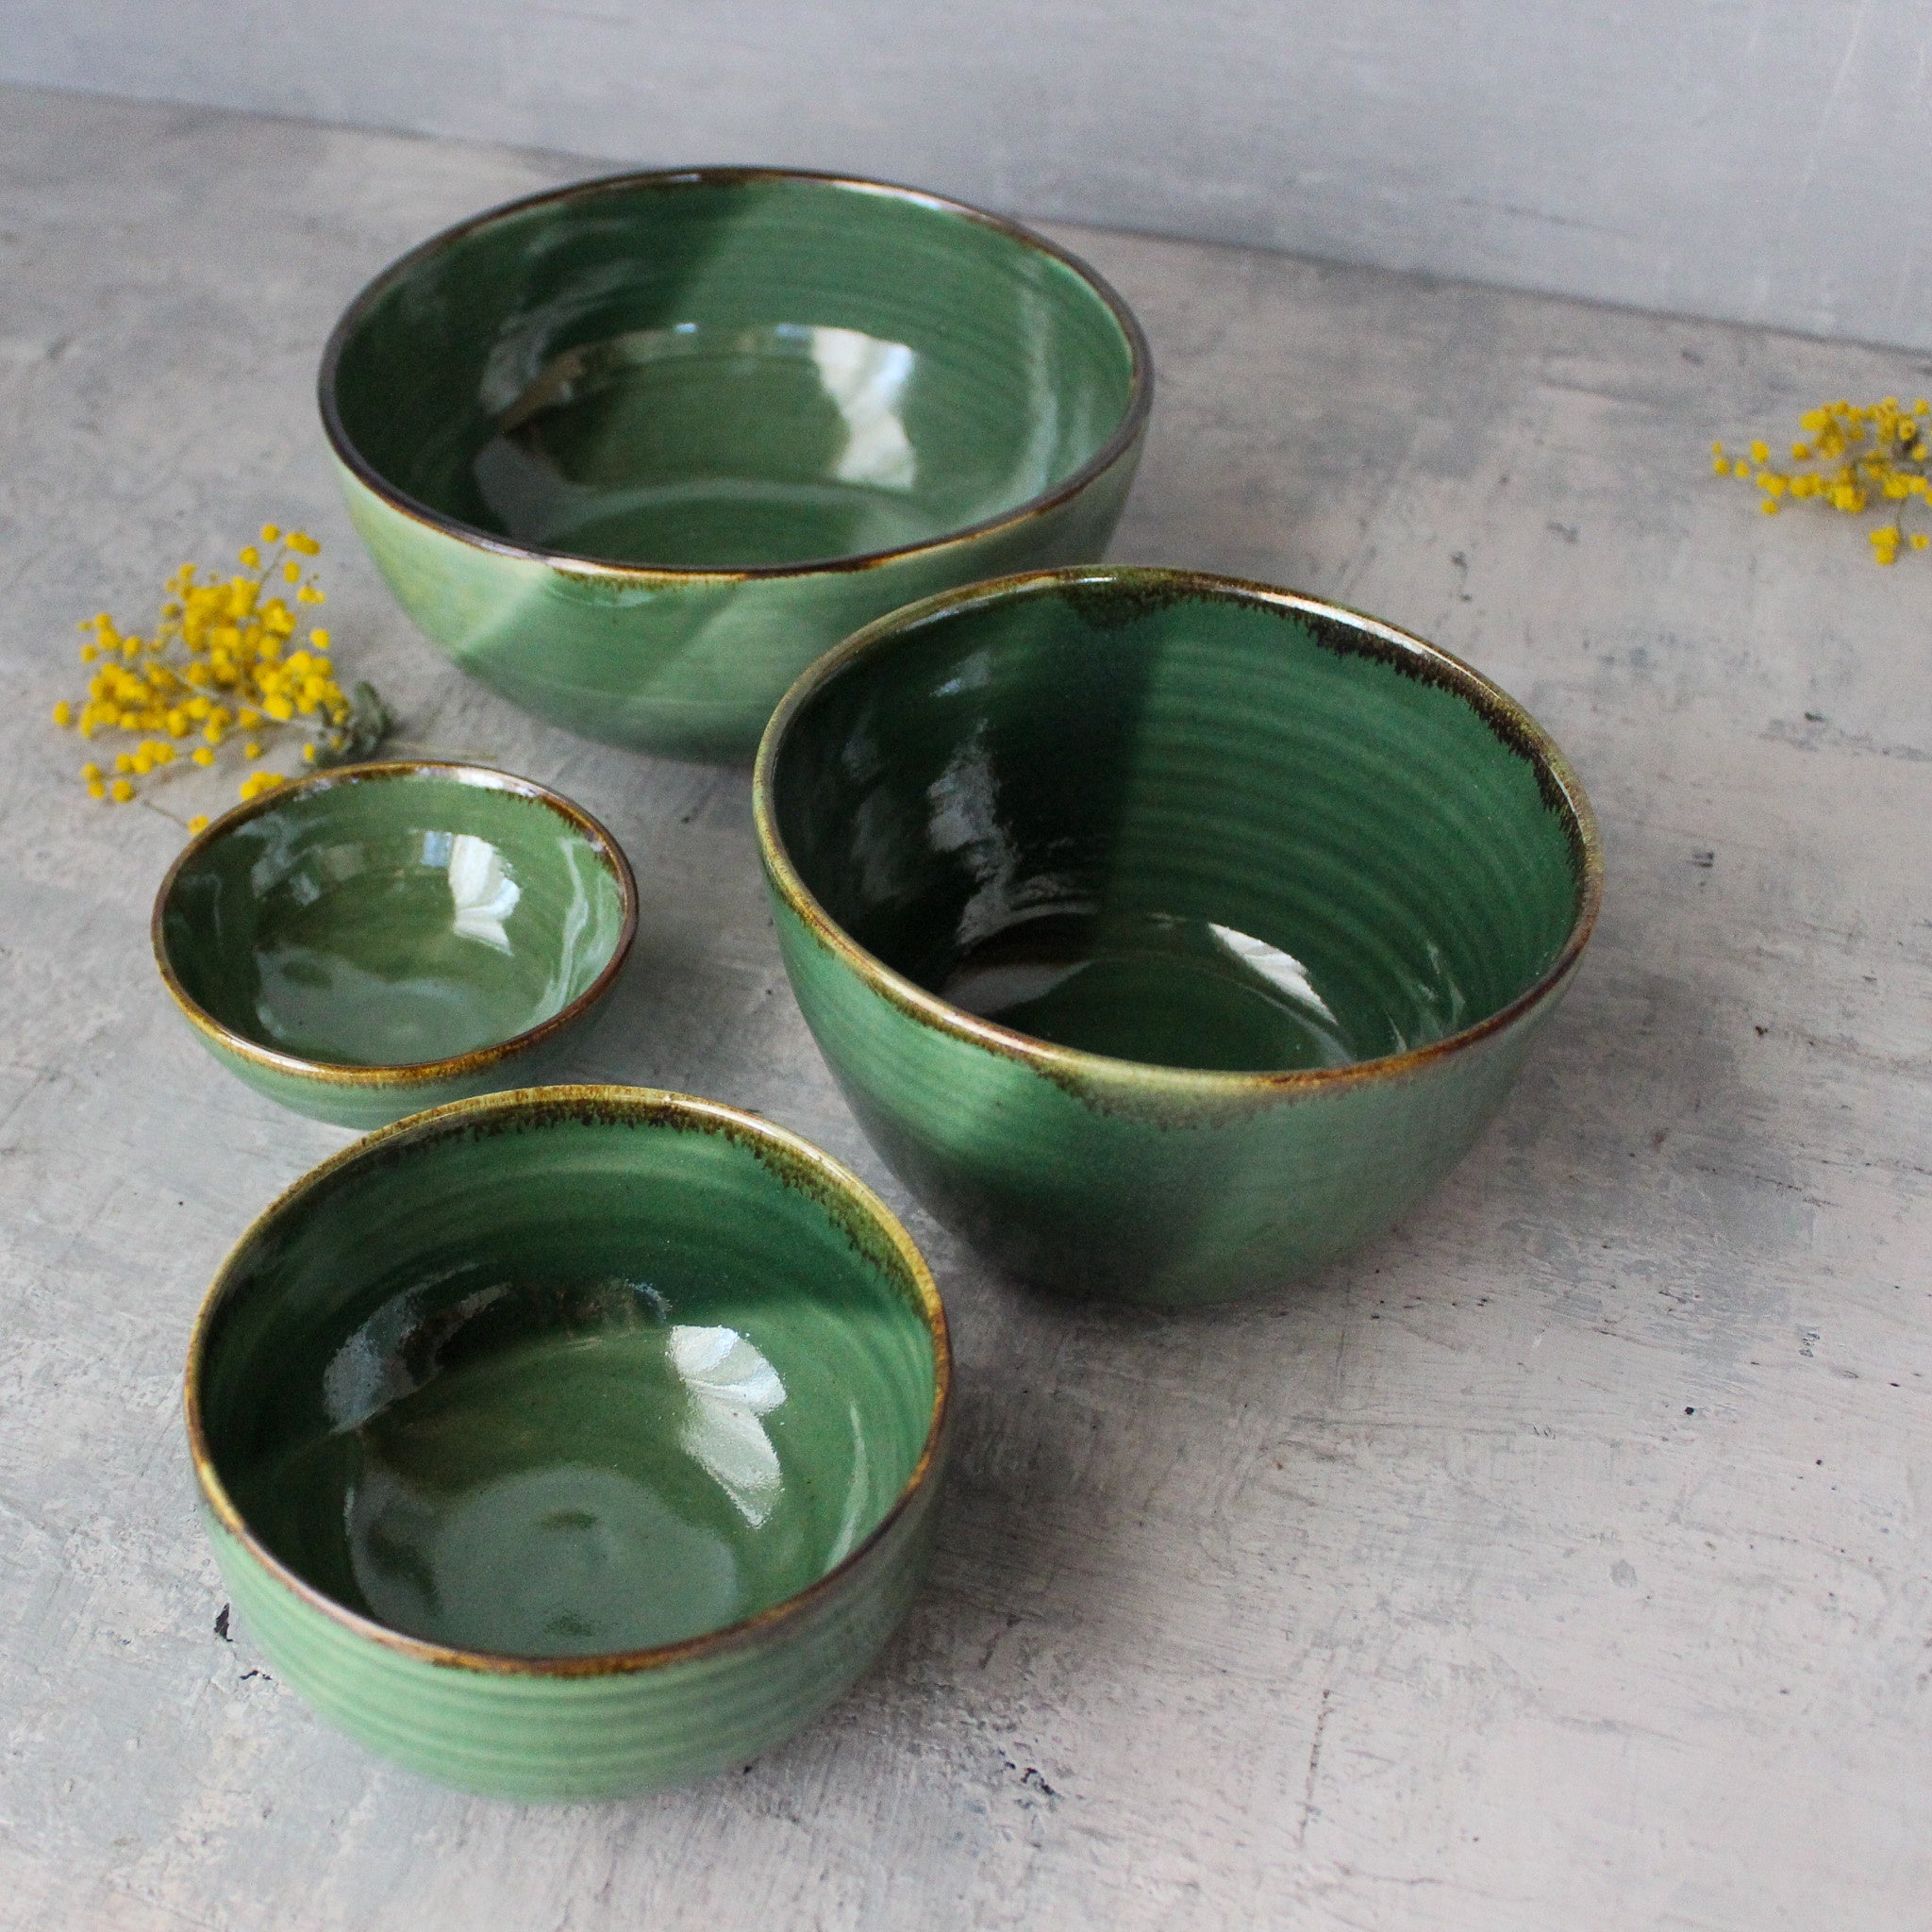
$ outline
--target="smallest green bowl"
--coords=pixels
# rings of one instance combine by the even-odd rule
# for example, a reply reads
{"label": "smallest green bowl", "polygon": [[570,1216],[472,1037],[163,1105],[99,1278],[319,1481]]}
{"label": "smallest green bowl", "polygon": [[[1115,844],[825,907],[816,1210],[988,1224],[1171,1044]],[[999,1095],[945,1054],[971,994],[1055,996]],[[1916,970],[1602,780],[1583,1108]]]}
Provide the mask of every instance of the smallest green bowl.
{"label": "smallest green bowl", "polygon": [[364,1130],[427,1108],[526,1083],[610,988],[635,937],[637,893],[630,868],[611,834],[575,805],[534,782],[483,767],[426,761],[389,761],[333,769],[276,789],[226,813],[189,843],[161,884],[151,923],[155,956],[168,991],[214,1058],[261,1093],[308,1116]]}

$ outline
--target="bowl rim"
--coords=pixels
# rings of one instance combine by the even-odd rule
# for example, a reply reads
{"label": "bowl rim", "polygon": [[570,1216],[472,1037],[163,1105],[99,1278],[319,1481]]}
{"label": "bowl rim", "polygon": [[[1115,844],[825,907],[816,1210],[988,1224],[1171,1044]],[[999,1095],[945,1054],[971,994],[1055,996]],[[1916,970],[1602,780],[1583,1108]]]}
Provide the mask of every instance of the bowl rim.
{"label": "bowl rim", "polygon": [[[173,861],[157,892],[150,919],[150,942],[162,982],[178,1008],[208,1042],[264,1071],[371,1092],[475,1075],[534,1048],[577,1021],[608,992],[633,946],[638,922],[638,892],[632,868],[615,838],[603,824],[575,802],[536,781],[489,766],[455,760],[426,758],[369,760],[323,770],[286,781],[225,811],[192,837]],[[621,927],[610,957],[588,987],[554,1014],[501,1041],[432,1061],[363,1065],[313,1058],[266,1045],[216,1018],[189,992],[170,957],[165,931],[169,903],[183,874],[201,856],[242,824],[297,800],[348,785],[428,777],[512,794],[548,808],[588,841],[617,884],[622,909]]]}
{"label": "bowl rim", "polygon": [[[1591,936],[1603,900],[1604,872],[1598,822],[1574,770],[1543,727],[1501,687],[1448,650],[1347,607],[1257,581],[1184,568],[1125,565],[1076,565],[1020,573],[929,595],[869,624],[803,672],[774,709],[761,739],[754,770],[754,814],[760,854],[772,891],[821,945],[875,992],[924,1026],[1019,1063],[1062,1084],[1235,1103],[1291,1098],[1410,1075],[1501,1032],[1566,982]],[[1167,598],[1201,597],[1292,612],[1344,633],[1343,647],[1363,655],[1422,662],[1500,737],[1507,731],[1531,763],[1546,796],[1559,796],[1579,860],[1575,910],[1563,946],[1541,976],[1504,1006],[1461,1029],[1404,1052],[1320,1069],[1227,1072],[1137,1061],[1054,1043],[968,1013],[896,971],[853,939],[828,913],[797,872],[778,826],[774,797],[775,768],[791,724],[819,691],[860,660],[889,649],[902,634],[973,609],[1081,585],[1114,587]]]}
{"label": "bowl rim", "polygon": [[[1149,343],[1136,315],[1108,281],[1080,257],[1012,219],[924,190],[851,174],[756,165],[703,165],[602,175],[522,196],[475,213],[441,230],[398,258],[368,283],[347,305],[327,339],[318,375],[318,400],[325,434],[334,455],[353,478],[391,508],[423,525],[478,549],[515,560],[556,566],[576,576],[666,586],[745,582],[860,571],[970,542],[1040,516],[1078,495],[1132,450],[1143,431],[1152,403],[1154,374]],[[1130,354],[1129,394],[1119,424],[1099,449],[1067,477],[1006,510],[924,540],[883,549],[773,564],[720,567],[635,563],[585,556],[483,530],[437,508],[393,484],[362,455],[342,423],[336,393],[338,372],[349,341],[377,300],[429,260],[490,224],[550,204],[635,190],[671,191],[692,186],[741,186],[766,181],[805,183],[908,203],[998,232],[1069,270],[1101,300],[1126,341]]]}
{"label": "bowl rim", "polygon": [[[573,1084],[520,1089],[460,1100],[414,1114],[352,1142],[284,1189],[253,1221],[225,1256],[201,1303],[192,1333],[184,1374],[184,1411],[192,1462],[203,1500],[221,1526],[268,1577],[351,1635],[416,1660],[486,1675],[558,1679],[635,1674],[741,1647],[790,1622],[835,1591],[889,1535],[937,1474],[950,1412],[953,1374],[948,1321],[936,1282],[922,1253],[884,1201],[851,1170],[803,1137],[748,1109],[666,1090],[607,1084]],[[676,1641],[621,1652],[532,1657],[474,1649],[410,1636],[344,1605],[303,1577],[258,1541],[217,1473],[203,1414],[200,1387],[213,1319],[233,1290],[242,1257],[268,1228],[346,1167],[402,1155],[409,1147],[445,1140],[484,1116],[551,1113],[574,1108],[575,1117],[625,1115],[632,1124],[724,1133],[772,1151],[859,1211],[883,1237],[906,1270],[933,1353],[934,1396],[921,1452],[889,1509],[848,1555],[802,1589],[733,1623]]]}

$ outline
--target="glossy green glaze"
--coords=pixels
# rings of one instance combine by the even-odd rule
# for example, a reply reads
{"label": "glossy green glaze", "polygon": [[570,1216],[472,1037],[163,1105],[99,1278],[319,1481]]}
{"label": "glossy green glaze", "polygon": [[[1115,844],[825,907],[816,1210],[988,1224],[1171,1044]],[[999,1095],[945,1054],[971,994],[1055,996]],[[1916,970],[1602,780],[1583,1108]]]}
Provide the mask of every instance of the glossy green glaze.
{"label": "glossy green glaze", "polygon": [[591,736],[681,757],[747,755],[777,698],[803,667],[856,627],[912,599],[986,575],[1102,554],[1129,491],[1152,388],[1143,337],[1120,299],[1079,263],[1026,230],[935,197],[865,182],[753,169],[625,176],[550,193],[487,214],[430,241],[371,284],[340,323],[323,362],[320,402],[354,522],[404,608],[458,665],[532,712]]}
{"label": "glossy green glaze", "polygon": [[768,727],[755,781],[758,833],[787,967],[806,1019],[874,1145],[931,1210],[1019,1276],[1066,1291],[1178,1305],[1261,1291],[1316,1269],[1390,1224],[1447,1173],[1494,1111],[1577,964],[1602,892],[1594,824],[1579,785],[1544,734],[1505,695],[1454,658],[1371,620],[1264,587],[1178,572],[1093,568],[1020,577],[940,597],[877,623],[802,677]]}
{"label": "glossy green glaze", "polygon": [[865,1667],[910,1601],[926,1552],[950,1380],[943,1315],[924,1263],[884,1207],[847,1172],[783,1130],[732,1109],[642,1089],[553,1087],[497,1096],[424,1114],[358,1143],[300,1182],[256,1224],[216,1277],[190,1351],[187,1420],[218,1559],[246,1625],[278,1674],[369,1746],[444,1783],[520,1797],[603,1797],[698,1777],[766,1749],[828,1702]]}
{"label": "glossy green glaze", "polygon": [[635,932],[635,886],[620,849],[597,823],[544,788],[479,767],[394,762],[341,768],[278,789],[225,815],[188,846],[164,881],[155,906],[153,943],[165,983],[214,1057],[269,1097],[321,1119],[365,1129],[462,1096],[524,1083],[610,986]]}

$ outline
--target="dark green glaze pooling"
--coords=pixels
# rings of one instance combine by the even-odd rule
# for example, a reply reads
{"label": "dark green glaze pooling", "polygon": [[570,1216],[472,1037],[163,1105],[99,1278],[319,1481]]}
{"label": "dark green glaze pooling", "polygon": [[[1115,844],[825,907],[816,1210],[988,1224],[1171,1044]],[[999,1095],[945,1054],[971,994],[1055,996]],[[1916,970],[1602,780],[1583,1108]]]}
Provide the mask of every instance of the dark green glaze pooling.
{"label": "dark green glaze pooling", "polygon": [[[423,1116],[351,1150],[277,1204],[230,1257],[208,1301],[191,1357],[191,1427],[225,1566],[242,1570],[244,1609],[265,1605],[272,1660],[335,1717],[377,1747],[453,1782],[538,1795],[611,1791],[693,1774],[740,1750],[743,1725],[781,1730],[856,1674],[904,1604],[924,1539],[897,1522],[934,1477],[946,1377],[943,1316],[916,1251],[858,1183],[790,1136],[728,1109],[636,1089],[538,1089]],[[662,1724],[686,1664],[711,1671],[708,1718]],[[602,1734],[570,1684],[631,1677],[631,1694],[606,1693]],[[851,1596],[829,1652],[814,1600],[833,1586]],[[289,1591],[329,1628],[288,1626]],[[536,1724],[535,1752],[520,1763],[507,1740]],[[737,1660],[720,1681],[713,1644]],[[263,1596],[263,1569],[289,1581]]]}
{"label": "dark green glaze pooling", "polygon": [[221,821],[183,854],[157,902],[156,947],[164,974],[209,1047],[238,1073],[285,1103],[348,1124],[375,1125],[467,1092],[516,1082],[525,1059],[502,1049],[533,1034],[549,1040],[604,987],[630,940],[635,894],[621,855],[600,826],[540,789],[479,768],[404,764],[350,769],[294,785]]}
{"label": "dark green glaze pooling", "polygon": [[1354,615],[1261,588],[1180,573],[1095,570],[1023,578],[954,594],[884,621],[805,677],[773,721],[758,764],[758,824],[788,966],[807,1018],[876,1145],[931,1207],[1015,1271],[1050,1284],[1164,1301],[1210,1300],[1304,1274],[1390,1222],[1457,1159],[1494,1108],[1581,951],[1601,889],[1588,805],[1553,746],[1508,699],[1448,656]]}
{"label": "dark green glaze pooling", "polygon": [[324,360],[321,405],[358,526],[406,608],[462,666],[541,714],[592,735],[681,754],[743,753],[795,671],[850,629],[898,604],[979,575],[1101,552],[1131,482],[1152,386],[1144,343],[1124,305],[1083,266],[1026,230],[928,195],[828,176],[725,169],[622,177],[532,198],[441,235],[380,276],[342,318]]}

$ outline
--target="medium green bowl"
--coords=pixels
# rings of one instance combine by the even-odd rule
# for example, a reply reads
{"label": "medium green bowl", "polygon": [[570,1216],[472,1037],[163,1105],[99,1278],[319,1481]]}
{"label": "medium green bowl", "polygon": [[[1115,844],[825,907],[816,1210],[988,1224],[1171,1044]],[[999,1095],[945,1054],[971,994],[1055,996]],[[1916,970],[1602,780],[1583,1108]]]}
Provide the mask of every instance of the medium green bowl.
{"label": "medium green bowl", "polygon": [[408,614],[464,670],[536,715],[591,737],[684,758],[747,757],[778,697],[803,667],[859,625],[919,596],[994,574],[1101,556],[1129,491],[1153,384],[1145,340],[1128,308],[1092,271],[1034,233],[974,208],[877,182],[761,169],[721,168],[625,175],[545,193],[474,218],[408,254],[355,299],[333,333],[321,370],[319,401],[354,523]]}
{"label": "medium green bowl", "polygon": [[220,1062],[267,1097],[316,1118],[364,1130],[452,1100],[528,1082],[612,986],[636,933],[636,887],[627,862],[610,833],[575,805],[536,783],[486,768],[425,761],[393,761],[338,768],[275,789],[217,819],[184,849],[159,888],[151,926],[161,979],[205,1045]]}
{"label": "medium green bowl", "polygon": [[1370,619],[1271,588],[1177,571],[1093,568],[1019,576],[927,600],[872,625],[801,677],[767,728],[754,783],[758,835],[790,978],[809,1026],[874,1146],[932,1211],[1013,1274],[1049,1287],[1146,1303],[1188,1305],[1266,1290],[1317,1269],[1391,1224],[1441,1178],[1494,1112],[1578,964],[1602,895],[1595,824],[1578,782],[1544,732],[1498,688],[1447,653]]}
{"label": "medium green bowl", "polygon": [[769,1122],[716,1104],[634,1088],[558,1087],[491,1096],[425,1112],[355,1144],[299,1181],[256,1222],[216,1275],[189,1347],[186,1424],[214,1553],[236,1608],[275,1672],[360,1742],[426,1776],[474,1791],[521,1798],[603,1798],[675,1784],[747,1760],[801,1726],[861,1673],[900,1620],[923,1574],[941,1471],[950,1374],[945,1316],[923,1257],[879,1200],[841,1165]]}

